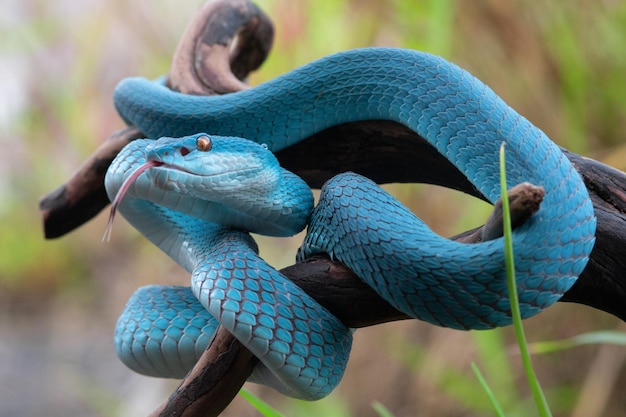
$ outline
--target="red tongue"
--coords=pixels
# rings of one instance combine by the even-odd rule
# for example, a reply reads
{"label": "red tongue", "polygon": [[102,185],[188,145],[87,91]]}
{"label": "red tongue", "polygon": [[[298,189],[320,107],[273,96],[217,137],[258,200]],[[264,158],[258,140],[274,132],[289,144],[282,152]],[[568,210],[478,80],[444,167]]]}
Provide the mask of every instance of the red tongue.
{"label": "red tongue", "polygon": [[102,241],[109,241],[111,235],[113,223],[118,206],[130,186],[142,173],[151,168],[163,165],[163,163],[158,161],[147,161],[130,174],[123,182],[112,203],[109,217],[105,231],[102,238]]}

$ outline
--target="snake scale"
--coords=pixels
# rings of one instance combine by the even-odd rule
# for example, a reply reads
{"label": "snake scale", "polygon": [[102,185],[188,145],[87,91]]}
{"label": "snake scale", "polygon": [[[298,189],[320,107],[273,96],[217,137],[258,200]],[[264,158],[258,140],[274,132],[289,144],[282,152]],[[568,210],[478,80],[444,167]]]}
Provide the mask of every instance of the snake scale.
{"label": "snake scale", "polygon": [[533,316],[558,300],[570,288],[585,267],[595,239],[595,219],[592,205],[582,180],[563,153],[545,134],[503,102],[493,91],[463,69],[439,57],[416,51],[388,48],[368,48],[342,52],[311,63],[248,90],[222,96],[190,96],[171,91],[160,84],[140,78],[124,79],[115,90],[115,105],[125,121],[138,127],[151,139],[133,141],[118,156],[106,175],[106,189],[115,206],[134,227],[191,273],[191,288],[148,286],[135,292],[119,320],[114,341],[120,357],[130,368],[148,375],[182,377],[210,341],[219,321],[261,360],[250,380],[267,384],[286,394],[303,399],[317,399],[329,394],[342,378],[352,342],[351,330],[259,257],[257,247],[248,232],[280,236],[292,235],[309,226],[297,259],[324,252],[345,264],[397,309],[426,322],[458,329],[484,329],[511,324],[504,270],[503,239],[468,245],[439,237],[405,207],[371,181],[348,171],[329,180],[322,189],[320,200],[314,209],[311,191],[301,179],[280,167],[273,153],[326,128],[346,122],[381,119],[399,122],[419,134],[461,171],[493,203],[499,196],[499,147],[505,142],[508,186],[527,181],[545,188],[545,198],[539,211],[513,234],[518,288],[523,317]]}

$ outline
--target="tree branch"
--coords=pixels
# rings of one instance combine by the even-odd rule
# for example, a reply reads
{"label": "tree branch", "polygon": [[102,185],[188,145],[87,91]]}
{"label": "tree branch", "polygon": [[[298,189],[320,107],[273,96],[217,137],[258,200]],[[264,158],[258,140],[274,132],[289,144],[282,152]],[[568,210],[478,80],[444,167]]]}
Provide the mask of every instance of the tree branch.
{"label": "tree branch", "polygon": [[184,379],[179,386],[163,404],[149,415],[149,417],[184,417],[217,416],[228,406],[258,362],[256,357],[220,325],[211,344],[205,351],[194,367]]}

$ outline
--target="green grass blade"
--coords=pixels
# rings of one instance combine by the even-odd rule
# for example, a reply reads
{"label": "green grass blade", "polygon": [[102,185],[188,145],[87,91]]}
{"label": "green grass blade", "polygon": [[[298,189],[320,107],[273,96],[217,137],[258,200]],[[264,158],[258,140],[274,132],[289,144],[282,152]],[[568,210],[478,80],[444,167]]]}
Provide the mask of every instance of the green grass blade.
{"label": "green grass blade", "polygon": [[255,395],[245,389],[241,389],[239,393],[246,400],[257,410],[265,417],[286,417],[268,404]]}
{"label": "green grass blade", "polygon": [[472,363],[471,365],[472,369],[489,399],[498,417],[505,417],[504,412],[500,404],[497,399],[480,370],[476,364]]}
{"label": "green grass blade", "polygon": [[505,248],[505,261],[507,277],[507,285],[508,289],[514,328],[519,347],[524,370],[536,404],[540,416],[545,417],[551,417],[551,412],[542,389],[534,371],[523,327],[516,283],[511,223],[506,176],[505,149],[505,144],[503,143],[500,149],[500,162],[501,188],[503,215],[504,242]]}
{"label": "green grass blade", "polygon": [[372,406],[376,412],[377,412],[380,417],[394,417],[390,410],[389,410],[381,403],[377,401],[376,401],[372,403]]}
{"label": "green grass blade", "polygon": [[431,385],[448,398],[452,399],[461,406],[471,411],[472,414],[483,415],[492,411],[492,407],[484,401],[483,390],[477,383],[474,376],[470,375],[432,354],[429,350],[406,341],[401,337],[386,341],[390,354],[417,376],[422,375],[423,367],[427,361],[435,366],[438,370],[427,379]]}
{"label": "green grass blade", "polygon": [[578,335],[567,339],[550,341],[536,342],[529,345],[531,352],[540,354],[569,349],[580,346],[594,344],[603,344],[626,345],[626,333],[618,331],[596,331]]}
{"label": "green grass blade", "polygon": [[490,382],[492,386],[497,387],[498,399],[503,408],[509,410],[523,402],[517,388],[515,372],[511,361],[508,354],[508,343],[505,337],[506,333],[503,328],[498,328],[487,331],[478,331],[472,332],[473,339],[481,371]]}

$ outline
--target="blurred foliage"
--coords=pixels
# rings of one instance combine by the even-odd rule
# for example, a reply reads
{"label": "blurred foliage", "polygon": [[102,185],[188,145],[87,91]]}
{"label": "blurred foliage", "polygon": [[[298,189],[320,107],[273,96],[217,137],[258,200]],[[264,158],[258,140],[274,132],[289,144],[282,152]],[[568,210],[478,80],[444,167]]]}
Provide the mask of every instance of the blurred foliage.
{"label": "blurred foliage", "polygon": [[[180,34],[200,2],[138,1],[7,0],[0,18],[0,146],[0,287],[1,331],[22,344],[17,330],[38,324],[65,332],[77,326],[87,332],[99,322],[104,334],[94,343],[108,343],[117,313],[134,288],[146,283],[184,282],[185,275],[120,220],[108,245],[99,243],[105,222],[104,215],[62,239],[44,242],[37,200],[64,182],[109,133],[123,126],[110,103],[115,83],[129,75],[153,77],[166,73]],[[276,24],[276,42],[268,61],[250,82],[256,84],[334,51],[373,45],[408,47],[439,54],[471,71],[562,146],[626,169],[626,147],[622,135],[626,113],[626,54],[626,2],[614,0],[532,1],[377,0],[257,1]],[[489,404],[468,364],[477,361],[509,416],[528,415],[531,397],[520,386],[520,369],[509,331],[459,333],[411,321],[358,331],[351,363],[343,383],[328,399],[310,405],[272,395],[268,390],[251,386],[287,415],[332,415],[342,415],[375,416],[372,402],[378,400],[396,415],[492,415]],[[625,386],[624,352],[603,346],[587,346],[540,357],[536,364],[556,416],[623,415],[626,405],[621,387]],[[489,209],[480,203],[449,191],[417,185],[389,188],[439,233],[449,235],[481,223]],[[80,415],[137,415],[136,408],[120,406],[142,402],[141,411],[155,406],[145,397],[133,398],[117,384],[105,383],[96,372],[81,377],[76,392],[63,391],[63,380],[45,388],[68,396],[79,395]],[[530,340],[554,340],[597,329],[616,329],[618,320],[585,307],[560,305],[527,322]],[[262,254],[278,268],[292,262],[298,240],[263,240]],[[71,400],[42,406],[47,415],[77,414]],[[227,415],[252,415],[248,405],[235,400]],[[107,411],[102,405],[115,397],[119,403]],[[55,343],[53,331],[42,347]]]}

